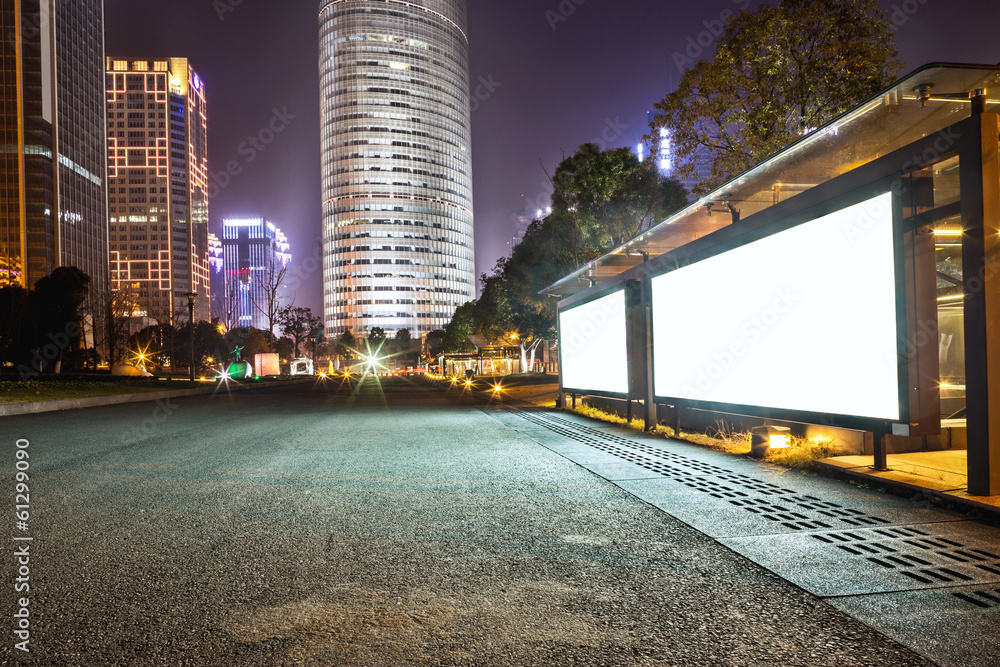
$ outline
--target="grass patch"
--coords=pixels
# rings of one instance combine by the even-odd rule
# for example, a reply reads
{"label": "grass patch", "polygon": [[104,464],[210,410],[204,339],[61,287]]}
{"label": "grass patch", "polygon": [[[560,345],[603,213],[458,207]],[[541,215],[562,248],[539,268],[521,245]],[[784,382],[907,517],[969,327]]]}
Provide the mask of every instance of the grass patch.
{"label": "grass patch", "polygon": [[790,447],[771,451],[766,460],[783,466],[795,468],[805,468],[811,466],[812,461],[834,456],[836,452],[835,442],[834,438],[825,438],[807,439],[793,436],[790,440]]}
{"label": "grass patch", "polygon": [[715,428],[706,433],[682,431],[678,438],[693,443],[710,447],[715,450],[738,455],[749,455],[751,448],[751,435],[749,431],[736,431],[730,425],[718,420]]}
{"label": "grass patch", "polygon": [[625,418],[614,413],[610,413],[590,406],[581,405],[571,411],[589,418],[625,426],[632,429],[640,431],[644,430],[644,421],[641,419],[633,418],[630,422]]}
{"label": "grass patch", "polygon": [[[715,450],[734,455],[749,455],[751,448],[751,433],[747,431],[738,431],[722,421],[718,421],[716,427],[706,433],[683,431],[676,435],[672,428],[659,424],[650,432],[671,438],[709,447]],[[812,461],[832,456],[836,454],[835,440],[831,438],[818,438],[810,439],[792,436],[790,440],[790,447],[771,451],[764,460],[789,468],[805,468],[811,466]],[[588,406],[578,406],[573,412],[589,418],[625,426],[640,431],[645,427],[642,419],[633,419],[630,424],[621,416]]]}
{"label": "grass patch", "polygon": [[[59,380],[53,379],[31,380],[25,382],[13,380],[0,380],[0,404],[58,400],[112,395],[128,393],[139,393],[188,388],[189,382],[168,382],[146,379],[110,379],[105,380],[93,379],[69,378]],[[191,386],[202,386],[198,383]]]}

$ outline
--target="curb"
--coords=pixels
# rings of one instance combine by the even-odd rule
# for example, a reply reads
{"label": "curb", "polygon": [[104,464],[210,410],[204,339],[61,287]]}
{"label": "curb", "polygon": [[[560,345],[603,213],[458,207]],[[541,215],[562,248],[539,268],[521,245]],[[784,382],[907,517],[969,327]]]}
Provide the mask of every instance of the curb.
{"label": "curb", "polygon": [[[150,392],[126,394],[114,394],[103,396],[45,401],[0,404],[0,417],[23,415],[133,403],[152,402],[163,399],[210,394],[219,390],[215,383],[209,386],[192,389],[155,391]],[[297,383],[300,381],[279,382],[253,386],[278,386]],[[252,387],[234,383],[231,388],[246,390]]]}

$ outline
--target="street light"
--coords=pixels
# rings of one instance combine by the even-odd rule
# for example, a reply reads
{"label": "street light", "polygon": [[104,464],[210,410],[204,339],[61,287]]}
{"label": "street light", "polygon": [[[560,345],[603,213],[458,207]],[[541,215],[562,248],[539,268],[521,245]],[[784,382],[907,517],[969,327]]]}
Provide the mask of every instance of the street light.
{"label": "street light", "polygon": [[189,292],[184,294],[188,300],[189,312],[189,319],[191,327],[190,342],[190,380],[193,384],[195,380],[195,351],[194,340],[195,328],[193,316],[195,300],[198,294],[194,292]]}

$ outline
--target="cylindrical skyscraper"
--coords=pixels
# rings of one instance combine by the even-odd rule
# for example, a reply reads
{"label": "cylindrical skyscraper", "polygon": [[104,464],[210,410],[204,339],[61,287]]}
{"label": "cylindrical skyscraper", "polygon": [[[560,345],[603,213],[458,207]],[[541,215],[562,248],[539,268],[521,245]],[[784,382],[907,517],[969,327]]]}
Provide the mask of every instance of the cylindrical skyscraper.
{"label": "cylindrical skyscraper", "polygon": [[322,0],[319,6],[323,203],[324,305],[326,332],[364,334],[376,326],[390,333],[406,328],[415,337],[446,325],[457,307],[475,296],[470,129],[469,69],[466,0]]}

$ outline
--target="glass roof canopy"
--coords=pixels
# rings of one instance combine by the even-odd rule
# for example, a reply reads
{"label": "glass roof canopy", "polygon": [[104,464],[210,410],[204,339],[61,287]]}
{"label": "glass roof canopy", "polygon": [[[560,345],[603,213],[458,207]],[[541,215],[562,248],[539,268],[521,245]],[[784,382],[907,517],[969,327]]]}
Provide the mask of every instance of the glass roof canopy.
{"label": "glass roof canopy", "polygon": [[[729,201],[743,219],[969,117],[972,101],[943,96],[981,89],[988,90],[987,111],[1000,111],[1000,66],[935,63],[917,69],[887,89],[802,138],[605,255],[592,261],[543,290],[542,294],[561,297],[573,295],[642,263],[646,258],[661,255],[731,224],[732,216],[721,204]],[[922,107],[917,89],[928,85],[930,96]]]}

